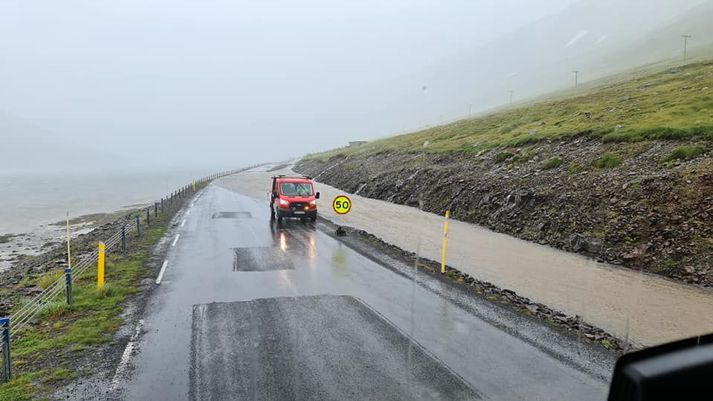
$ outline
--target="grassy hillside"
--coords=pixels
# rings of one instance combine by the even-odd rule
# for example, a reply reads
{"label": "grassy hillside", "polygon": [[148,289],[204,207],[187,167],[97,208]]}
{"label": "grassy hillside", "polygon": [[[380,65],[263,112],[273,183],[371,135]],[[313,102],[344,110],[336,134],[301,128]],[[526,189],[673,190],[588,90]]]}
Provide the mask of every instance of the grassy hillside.
{"label": "grassy hillside", "polygon": [[589,89],[570,98],[550,101],[504,111],[478,118],[462,120],[454,123],[372,142],[362,147],[351,149],[344,148],[322,153],[308,155],[306,159],[325,159],[338,154],[357,154],[366,155],[386,151],[409,152],[449,152],[454,151],[477,152],[498,147],[511,147],[548,140],[557,140],[585,136],[593,137],[605,142],[632,142],[656,139],[681,139],[690,138],[713,139],[713,61],[707,61],[636,78],[632,80]]}
{"label": "grassy hillside", "polygon": [[499,232],[632,268],[639,269],[692,283],[713,286],[713,100],[713,62],[704,62],[645,75],[640,70],[632,80],[612,79],[596,87],[583,89],[567,99],[562,92],[555,98],[406,135],[375,141],[359,147],[338,149],[305,157],[294,169],[346,191],[440,213],[450,210],[455,219],[479,224]]}

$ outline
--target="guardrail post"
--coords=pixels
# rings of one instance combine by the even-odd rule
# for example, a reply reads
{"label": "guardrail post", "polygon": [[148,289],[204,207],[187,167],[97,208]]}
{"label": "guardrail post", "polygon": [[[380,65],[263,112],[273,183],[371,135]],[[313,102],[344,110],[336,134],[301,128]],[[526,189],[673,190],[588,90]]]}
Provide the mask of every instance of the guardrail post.
{"label": "guardrail post", "polygon": [[70,268],[65,268],[64,273],[65,271],[66,290],[67,305],[73,305],[72,281],[72,269]]}
{"label": "guardrail post", "polygon": [[97,271],[97,287],[101,296],[104,292],[105,278],[105,256],[106,248],[105,243],[101,242],[98,244]]}
{"label": "guardrail post", "polygon": [[126,224],[122,224],[121,229],[121,237],[122,247],[122,251],[126,251]]}
{"label": "guardrail post", "polygon": [[2,381],[9,381],[12,377],[11,366],[10,343],[10,317],[0,318],[0,325],[2,345],[3,363],[3,370]]}
{"label": "guardrail post", "polygon": [[146,223],[150,228],[150,208],[147,208],[146,211]]}
{"label": "guardrail post", "polygon": [[137,236],[141,237],[140,220],[140,216],[138,215],[136,215],[136,220]]}
{"label": "guardrail post", "polygon": [[154,202],[154,216],[157,217],[158,215],[158,203],[156,202]]}

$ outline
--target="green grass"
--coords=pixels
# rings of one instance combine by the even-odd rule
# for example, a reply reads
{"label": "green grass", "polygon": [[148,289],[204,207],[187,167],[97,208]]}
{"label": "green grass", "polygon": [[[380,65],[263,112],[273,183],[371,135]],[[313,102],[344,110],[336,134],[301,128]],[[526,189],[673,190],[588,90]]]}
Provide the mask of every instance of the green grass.
{"label": "green grass", "polygon": [[514,155],[513,153],[509,152],[501,152],[497,154],[496,153],[495,159],[494,157],[495,162],[499,163],[509,159],[513,157]]}
{"label": "green grass", "polygon": [[61,277],[63,277],[64,273],[63,269],[56,269],[58,270],[51,271],[41,276],[40,277],[37,282],[37,286],[43,289],[47,288]]}
{"label": "green grass", "polygon": [[[304,158],[321,160],[340,155],[370,155],[386,152],[477,152],[528,144],[551,140],[568,140],[584,136],[607,142],[632,142],[658,139],[667,140],[685,140],[695,138],[713,141],[713,61],[707,61],[636,77],[629,80],[605,84],[577,92],[569,97],[539,102],[416,132],[373,141],[357,148],[341,148],[326,152],[308,155]],[[426,140],[430,145],[424,147]]]}
{"label": "green grass", "polygon": [[619,166],[622,164],[622,160],[620,156],[616,154],[612,153],[606,153],[601,156],[597,158],[592,161],[592,166],[599,168],[614,168]]}
{"label": "green grass", "polygon": [[[138,292],[140,280],[148,275],[146,264],[152,248],[165,233],[167,222],[165,217],[157,221],[152,220],[153,227],[143,232],[141,239],[135,238],[128,243],[130,251],[125,254],[112,253],[106,259],[106,284],[103,294],[96,289],[96,270],[92,269],[74,283],[74,306],[68,306],[61,295],[45,306],[36,319],[36,323],[17,333],[12,345],[13,366],[15,377],[10,382],[0,384],[0,400],[27,400],[47,396],[57,384],[76,377],[81,373],[72,371],[71,362],[80,355],[90,353],[97,345],[109,343],[122,324],[120,316],[123,304],[127,297]],[[36,285],[51,283],[57,276],[57,272],[53,271],[32,279]]]}
{"label": "green grass", "polygon": [[695,145],[682,145],[673,149],[671,153],[662,160],[664,162],[670,162],[676,160],[691,160],[696,158],[700,156],[705,153],[705,149],[703,146]]}
{"label": "green grass", "polygon": [[557,156],[553,156],[544,162],[542,168],[546,170],[552,169],[558,167],[562,164],[562,160],[561,158]]}

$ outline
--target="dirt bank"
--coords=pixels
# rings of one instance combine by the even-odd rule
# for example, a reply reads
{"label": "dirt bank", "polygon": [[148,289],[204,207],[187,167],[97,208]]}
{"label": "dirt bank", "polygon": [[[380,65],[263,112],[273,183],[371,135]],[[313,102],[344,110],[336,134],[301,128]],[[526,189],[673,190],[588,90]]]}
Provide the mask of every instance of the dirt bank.
{"label": "dirt bank", "polygon": [[[592,257],[598,260],[705,286],[713,286],[713,159],[710,142],[652,141],[633,143],[607,143],[583,137],[578,139],[472,153],[403,153],[390,151],[373,154],[335,155],[327,159],[305,159],[296,164],[295,171],[314,176],[321,182],[367,197],[412,206],[421,206],[424,210],[440,214],[449,209],[455,219],[478,224],[500,233]],[[680,147],[704,149],[704,153],[691,160],[670,157]]]}

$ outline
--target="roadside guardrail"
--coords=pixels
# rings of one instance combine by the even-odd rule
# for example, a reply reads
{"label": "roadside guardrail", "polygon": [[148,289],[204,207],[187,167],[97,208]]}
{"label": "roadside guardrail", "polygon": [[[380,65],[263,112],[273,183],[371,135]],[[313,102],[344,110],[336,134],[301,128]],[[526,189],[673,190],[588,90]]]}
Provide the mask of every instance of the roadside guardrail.
{"label": "roadside guardrail", "polygon": [[[195,193],[198,186],[209,183],[216,179],[251,169],[261,165],[253,165],[244,168],[226,171],[209,175],[194,181],[187,185],[179,188],[135,214],[126,215],[120,227],[112,236],[100,243],[98,247],[90,253],[81,256],[76,264],[72,260],[64,272],[65,274],[57,279],[17,310],[10,316],[0,318],[0,334],[2,361],[2,373],[0,377],[0,382],[12,379],[11,346],[12,338],[28,326],[39,313],[50,303],[63,292],[66,296],[66,302],[71,306],[73,302],[72,289],[72,283],[96,265],[99,271],[103,270],[103,256],[120,249],[125,252],[127,244],[127,237],[134,235],[138,237],[142,236],[142,227],[150,227],[151,221],[151,209],[153,209],[155,220],[160,214],[175,212],[181,204],[181,200]],[[103,274],[99,285],[100,290],[103,285]]]}

